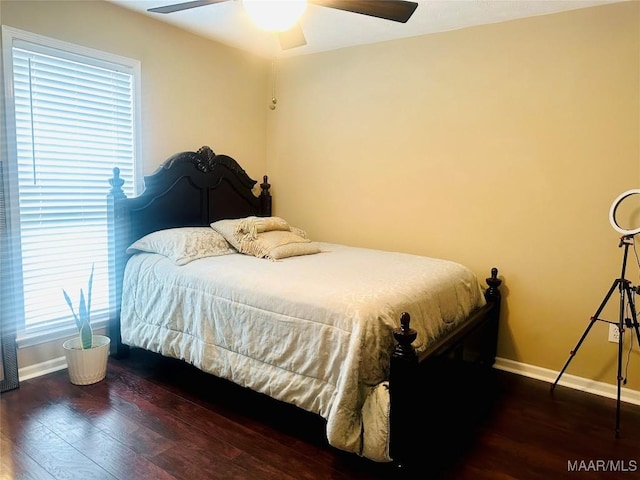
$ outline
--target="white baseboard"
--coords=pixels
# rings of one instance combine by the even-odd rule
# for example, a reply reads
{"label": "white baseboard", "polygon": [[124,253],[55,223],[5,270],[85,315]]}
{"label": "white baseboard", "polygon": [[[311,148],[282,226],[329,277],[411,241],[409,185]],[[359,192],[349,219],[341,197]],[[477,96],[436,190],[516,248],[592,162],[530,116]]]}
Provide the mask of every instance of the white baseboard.
{"label": "white baseboard", "polygon": [[[555,382],[559,372],[498,357],[495,362],[494,368],[551,383]],[[560,385],[613,399],[617,399],[617,386],[591,380],[564,373],[558,384]],[[65,357],[63,356],[54,359],[25,367],[19,369],[19,380],[23,381],[67,368]],[[633,390],[621,387],[621,401],[628,403],[640,405],[640,391]]]}
{"label": "white baseboard", "polygon": [[[559,372],[498,357],[495,362],[494,368],[502,370],[547,382],[551,384],[555,382]],[[610,398],[617,399],[617,386],[615,385],[596,381],[564,373],[557,384],[574,389]],[[623,387],[621,390],[620,400],[624,402],[633,404],[640,405],[640,391],[633,390]]]}
{"label": "white baseboard", "polygon": [[35,364],[20,368],[18,371],[19,381],[24,381],[67,368],[66,358],[63,356]]}

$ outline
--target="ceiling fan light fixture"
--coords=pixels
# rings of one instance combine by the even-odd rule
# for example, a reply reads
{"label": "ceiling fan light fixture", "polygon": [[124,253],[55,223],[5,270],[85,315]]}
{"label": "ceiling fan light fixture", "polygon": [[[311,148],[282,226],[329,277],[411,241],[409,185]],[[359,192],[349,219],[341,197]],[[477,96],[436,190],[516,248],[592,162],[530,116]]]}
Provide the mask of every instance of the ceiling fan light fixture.
{"label": "ceiling fan light fixture", "polygon": [[307,0],[242,0],[243,5],[245,10],[251,19],[261,28],[268,31],[286,31],[293,27],[303,14],[306,8]]}

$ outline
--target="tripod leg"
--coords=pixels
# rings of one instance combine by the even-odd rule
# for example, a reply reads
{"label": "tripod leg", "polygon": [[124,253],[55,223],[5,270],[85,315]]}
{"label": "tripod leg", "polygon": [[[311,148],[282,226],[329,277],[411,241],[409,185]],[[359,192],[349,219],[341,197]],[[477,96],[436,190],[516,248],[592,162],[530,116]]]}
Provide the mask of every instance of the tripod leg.
{"label": "tripod leg", "polygon": [[588,334],[590,330],[598,319],[602,311],[605,307],[615,289],[620,285],[621,279],[616,279],[598,308],[595,314],[591,317],[590,322],[583,334],[574,348],[570,353],[570,355],[562,369],[551,387],[552,392],[562,376]]}
{"label": "tripod leg", "polygon": [[621,398],[621,382],[623,381],[622,372],[623,343],[624,339],[623,334],[625,323],[625,317],[624,313],[625,305],[625,295],[633,317],[635,317],[635,308],[633,296],[629,282],[625,280],[622,280],[623,284],[622,287],[623,291],[621,296],[618,327],[619,331],[618,344],[617,379],[616,415],[615,434],[616,438],[619,438],[620,434],[620,420]]}
{"label": "tripod leg", "polygon": [[634,297],[631,296],[631,293],[629,293],[629,302],[631,313],[632,321],[632,325],[629,327],[634,329],[637,337],[639,348],[640,346],[640,330],[638,322],[636,310],[634,301]]}
{"label": "tripod leg", "polygon": [[[623,331],[625,326],[624,311],[624,303],[621,303],[621,307],[619,327],[618,354],[617,394],[616,415],[616,425],[615,434],[617,439],[620,435],[620,425],[621,391],[621,382],[623,381],[622,372],[623,342]],[[638,323],[634,298],[629,282],[624,282],[624,293],[626,294],[629,308],[631,315],[631,324],[630,328],[634,329],[636,334],[639,346],[640,346],[640,331]]]}
{"label": "tripod leg", "polygon": [[632,311],[632,315],[633,323],[632,328],[634,328],[636,335],[639,347],[640,347],[640,332],[639,325],[637,319],[635,310]]}

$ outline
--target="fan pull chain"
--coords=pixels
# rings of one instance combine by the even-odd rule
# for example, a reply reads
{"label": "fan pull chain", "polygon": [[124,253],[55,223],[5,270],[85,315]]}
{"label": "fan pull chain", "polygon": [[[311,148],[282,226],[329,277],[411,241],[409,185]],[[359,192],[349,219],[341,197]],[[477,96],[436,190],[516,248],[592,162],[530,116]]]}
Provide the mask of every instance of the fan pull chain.
{"label": "fan pull chain", "polygon": [[271,105],[270,103],[269,107],[272,111],[276,109],[277,100],[276,95],[276,64],[273,60],[271,64],[272,68],[272,92]]}

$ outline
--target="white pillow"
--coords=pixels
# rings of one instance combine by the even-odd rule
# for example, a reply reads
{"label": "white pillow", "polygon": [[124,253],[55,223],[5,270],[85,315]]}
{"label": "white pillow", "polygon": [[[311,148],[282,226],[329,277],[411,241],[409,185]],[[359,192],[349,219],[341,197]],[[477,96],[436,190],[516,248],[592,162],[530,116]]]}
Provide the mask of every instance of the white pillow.
{"label": "white pillow", "polygon": [[177,265],[183,265],[200,258],[230,254],[235,252],[222,235],[208,227],[179,227],[152,232],[138,240],[126,249],[126,253],[131,254],[139,252],[155,253],[168,257]]}

